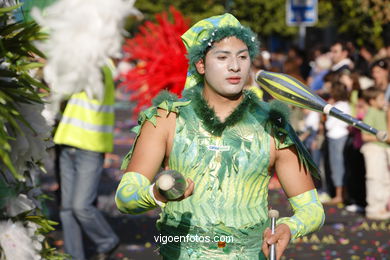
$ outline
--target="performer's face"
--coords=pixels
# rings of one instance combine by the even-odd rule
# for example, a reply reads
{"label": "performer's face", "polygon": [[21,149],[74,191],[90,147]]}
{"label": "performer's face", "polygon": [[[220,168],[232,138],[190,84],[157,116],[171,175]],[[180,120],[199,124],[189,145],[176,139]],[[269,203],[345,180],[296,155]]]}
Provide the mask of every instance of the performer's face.
{"label": "performer's face", "polygon": [[198,62],[196,66],[200,74],[204,75],[205,87],[224,97],[236,97],[241,95],[244,86],[249,76],[251,62],[248,49],[244,42],[235,37],[229,37],[223,39],[219,42],[214,43],[211,49],[207,53],[204,59]]}

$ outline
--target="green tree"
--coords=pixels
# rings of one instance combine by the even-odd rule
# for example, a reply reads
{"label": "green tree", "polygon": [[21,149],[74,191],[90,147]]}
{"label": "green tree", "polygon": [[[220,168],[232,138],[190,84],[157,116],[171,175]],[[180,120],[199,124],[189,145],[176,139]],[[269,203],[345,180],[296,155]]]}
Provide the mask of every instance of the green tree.
{"label": "green tree", "polygon": [[[292,37],[297,35],[299,29],[295,26],[290,27],[286,25],[286,0],[201,0],[193,1],[177,0],[173,1],[165,0],[157,0],[152,2],[147,0],[137,0],[135,5],[140,11],[144,13],[146,19],[154,19],[154,14],[168,9],[169,5],[174,6],[193,22],[195,22],[206,17],[223,13],[227,10],[237,17],[243,24],[249,26],[262,37],[267,37],[273,35],[277,35],[285,37]],[[333,26],[337,28],[337,32],[341,35],[355,40],[357,44],[372,43],[379,48],[384,44],[381,35],[385,24],[390,23],[390,8],[389,1],[381,0],[318,0],[318,22],[314,27],[321,28],[329,26]]]}
{"label": "green tree", "polygon": [[256,32],[263,36],[269,36],[275,34],[282,36],[291,36],[297,34],[297,28],[288,26],[287,27],[286,23],[285,0],[262,1],[256,0],[235,0],[232,9],[232,14],[236,16],[244,25],[249,26]]}
{"label": "green tree", "polygon": [[165,0],[147,1],[149,0],[139,0],[135,2],[135,7],[139,9],[144,14],[146,19],[150,19],[153,20],[155,14],[164,11],[168,10],[169,6],[173,6],[180,11],[193,22],[203,19],[207,17],[220,14],[225,12],[225,0],[200,0],[196,1],[178,0],[173,1]]}
{"label": "green tree", "polygon": [[345,0],[341,1],[335,0],[330,0],[333,9],[331,23],[337,27],[339,33],[344,36],[355,40],[358,45],[362,45],[366,43],[370,43],[375,45],[378,48],[383,46],[383,40],[381,36],[385,25],[390,22],[390,5],[389,1],[377,0]]}
{"label": "green tree", "polygon": [[[183,0],[168,1],[166,0],[158,0],[153,3],[146,0],[138,0],[135,5],[145,15],[145,19],[154,19],[154,14],[168,9],[169,5],[174,6],[194,22],[207,17],[224,13],[227,9],[240,20],[244,24],[251,27],[256,32],[265,36],[276,34],[283,36],[294,36],[297,32],[297,27],[286,26],[286,17],[285,6],[286,0],[275,0],[271,1],[267,0],[201,0],[190,2]],[[328,11],[331,9],[331,3],[324,1],[320,1],[319,5],[320,27],[325,25],[324,21],[328,22],[331,18]]]}

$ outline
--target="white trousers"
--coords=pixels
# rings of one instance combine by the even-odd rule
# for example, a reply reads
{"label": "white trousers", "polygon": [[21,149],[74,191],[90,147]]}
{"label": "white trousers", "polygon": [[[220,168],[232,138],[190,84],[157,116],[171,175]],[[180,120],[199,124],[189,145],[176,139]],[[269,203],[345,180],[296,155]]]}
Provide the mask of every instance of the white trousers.
{"label": "white trousers", "polygon": [[367,201],[366,214],[375,214],[380,213],[386,210],[387,203],[389,202],[390,198],[390,149],[385,147],[380,146],[374,143],[367,143],[362,146],[361,151],[364,155],[366,171],[366,199]]}

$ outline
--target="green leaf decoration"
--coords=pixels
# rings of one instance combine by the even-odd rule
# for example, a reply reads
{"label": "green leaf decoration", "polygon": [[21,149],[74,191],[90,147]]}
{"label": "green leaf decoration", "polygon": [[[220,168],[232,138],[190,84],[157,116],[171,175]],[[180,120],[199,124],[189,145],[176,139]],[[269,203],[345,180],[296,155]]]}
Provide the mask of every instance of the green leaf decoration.
{"label": "green leaf decoration", "polygon": [[[21,125],[28,126],[34,133],[34,130],[28,122],[22,115],[20,109],[20,104],[43,104],[42,98],[49,90],[48,86],[30,75],[31,69],[41,69],[43,64],[36,61],[36,57],[40,57],[44,58],[44,54],[33,45],[33,42],[44,39],[48,36],[41,32],[39,26],[33,22],[14,22],[10,19],[12,11],[20,7],[21,5],[11,7],[0,8],[0,126],[0,208],[3,209],[8,201],[8,197],[17,197],[19,193],[28,194],[32,187],[28,186],[25,180],[31,180],[30,171],[20,172],[19,173],[12,160],[11,153],[13,148],[10,141],[17,139],[19,135],[23,135],[21,129]],[[36,233],[43,234],[53,231],[54,227],[57,223],[46,218],[38,207],[34,209],[24,212],[12,218],[7,215],[7,211],[3,210],[0,211],[0,220],[5,220],[9,219],[22,222],[26,227],[29,222],[35,222],[39,227]],[[60,259],[70,259],[70,256],[59,253],[54,247],[53,249],[45,239],[42,244],[43,248],[40,253],[43,259],[55,260]],[[51,199],[46,195],[39,195],[32,198],[41,201]],[[24,163],[37,167],[41,167],[40,163],[28,160]],[[0,255],[3,255],[2,250],[0,247]]]}

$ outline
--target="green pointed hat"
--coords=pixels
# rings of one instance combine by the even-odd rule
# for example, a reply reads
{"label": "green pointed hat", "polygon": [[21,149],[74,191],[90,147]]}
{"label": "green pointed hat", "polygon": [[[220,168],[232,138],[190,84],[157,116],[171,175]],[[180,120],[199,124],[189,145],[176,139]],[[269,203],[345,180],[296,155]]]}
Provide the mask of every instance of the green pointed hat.
{"label": "green pointed hat", "polygon": [[189,65],[185,86],[186,89],[194,86],[203,81],[203,77],[196,71],[195,63],[204,57],[208,49],[212,46],[214,42],[217,42],[227,37],[234,36],[243,41],[248,46],[249,54],[252,60],[256,55],[259,48],[259,43],[255,34],[248,27],[242,26],[238,20],[232,15],[226,12],[226,14],[215,16],[199,21],[181,36],[188,53]]}

